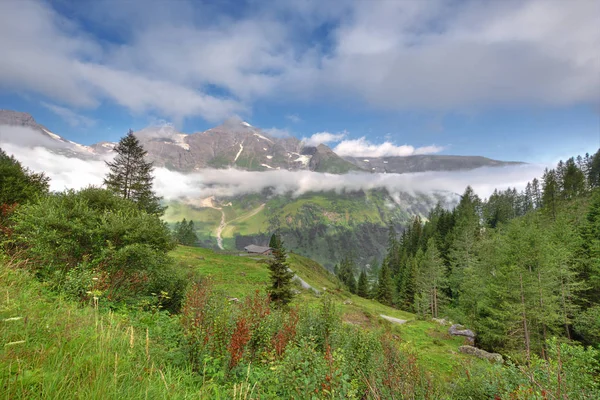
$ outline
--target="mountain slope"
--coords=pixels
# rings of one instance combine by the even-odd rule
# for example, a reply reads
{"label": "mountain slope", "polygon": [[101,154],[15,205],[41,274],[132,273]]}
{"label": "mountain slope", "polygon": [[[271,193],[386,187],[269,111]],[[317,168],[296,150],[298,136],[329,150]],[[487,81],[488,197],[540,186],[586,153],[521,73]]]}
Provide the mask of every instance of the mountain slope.
{"label": "mountain slope", "polygon": [[[432,155],[424,155],[400,157],[341,157],[323,143],[316,146],[305,146],[303,142],[294,137],[277,138],[239,119],[229,119],[220,125],[202,132],[187,134],[178,131],[169,125],[148,127],[134,133],[148,152],[148,159],[158,166],[182,172],[191,172],[205,168],[233,168],[252,171],[285,170],[306,170],[339,174],[355,171],[382,173],[401,173],[431,171],[467,170],[487,166],[496,167],[517,163],[494,160],[483,157]],[[65,139],[37,123],[30,114],[8,110],[0,110],[0,134],[4,126],[29,128],[40,135],[35,137],[21,138],[4,135],[3,140],[20,144],[44,146],[56,152],[74,157],[85,158],[105,156],[113,151],[115,143],[103,141],[89,146],[85,146]]]}
{"label": "mountain slope", "polygon": [[344,157],[345,160],[357,166],[358,168],[376,173],[407,173],[431,171],[444,171],[469,170],[484,167],[499,167],[509,165],[524,164],[520,162],[500,161],[478,156],[427,155],[413,155],[411,156],[377,157]]}

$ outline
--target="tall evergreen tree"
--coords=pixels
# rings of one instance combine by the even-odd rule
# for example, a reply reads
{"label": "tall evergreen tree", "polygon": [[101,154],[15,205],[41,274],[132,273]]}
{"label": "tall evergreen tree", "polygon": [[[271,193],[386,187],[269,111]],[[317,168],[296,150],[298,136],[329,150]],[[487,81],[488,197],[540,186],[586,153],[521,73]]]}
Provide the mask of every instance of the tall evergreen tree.
{"label": "tall evergreen tree", "polygon": [[175,226],[174,233],[175,238],[178,243],[187,246],[191,246],[195,245],[198,240],[198,238],[195,232],[194,222],[192,220],[188,221],[184,218],[181,222],[177,222]]}
{"label": "tall evergreen tree", "polygon": [[425,253],[421,262],[416,281],[416,304],[415,308],[422,315],[428,315],[436,319],[444,302],[442,288],[445,284],[445,271],[443,263],[436,245],[434,239],[429,239]]}
{"label": "tall evergreen tree", "polygon": [[588,172],[587,176],[588,182],[589,187],[596,188],[600,187],[600,148],[593,156],[588,159],[586,163],[588,166],[587,168]]}
{"label": "tall evergreen tree", "polygon": [[550,215],[554,219],[556,219],[556,215],[560,193],[560,187],[556,171],[546,169],[543,176],[543,182],[542,203],[546,213]]}
{"label": "tall evergreen tree", "polygon": [[376,299],[382,303],[391,306],[393,305],[394,297],[394,286],[390,270],[388,266],[384,263],[380,270],[377,286]]}
{"label": "tall evergreen tree", "polygon": [[108,189],[119,195],[123,198],[133,201],[143,210],[151,214],[163,215],[165,208],[160,205],[161,198],[156,196],[152,189],[153,181],[154,177],[152,176],[153,164],[144,160],[147,153],[143,148],[138,139],[134,135],[132,130],[129,130],[128,134],[121,139],[115,149],[117,155],[112,162],[105,162],[110,170],[103,182]]}
{"label": "tall evergreen tree", "polygon": [[357,288],[357,295],[364,298],[368,298],[369,296],[369,289],[366,271],[362,270],[359,276]]}
{"label": "tall evergreen tree", "polygon": [[342,260],[339,266],[337,275],[339,280],[345,285],[351,293],[356,294],[357,292],[357,285],[355,276],[354,272],[355,268],[354,260],[349,256],[345,256]]}
{"label": "tall evergreen tree", "polygon": [[268,266],[270,273],[271,287],[267,290],[272,301],[278,306],[285,306],[290,303],[293,297],[292,285],[292,281],[294,274],[289,268],[287,261],[287,254],[282,241],[279,237],[276,242],[278,246],[272,249],[272,257],[268,262]]}
{"label": "tall evergreen tree", "polygon": [[574,157],[567,160],[562,181],[562,198],[566,199],[570,199],[581,195],[585,191],[586,187],[586,180],[583,172],[579,168],[575,162]]}
{"label": "tall evergreen tree", "polygon": [[281,246],[281,241],[280,236],[278,233],[274,233],[271,237],[269,243],[269,247],[271,247],[273,249],[277,248]]}

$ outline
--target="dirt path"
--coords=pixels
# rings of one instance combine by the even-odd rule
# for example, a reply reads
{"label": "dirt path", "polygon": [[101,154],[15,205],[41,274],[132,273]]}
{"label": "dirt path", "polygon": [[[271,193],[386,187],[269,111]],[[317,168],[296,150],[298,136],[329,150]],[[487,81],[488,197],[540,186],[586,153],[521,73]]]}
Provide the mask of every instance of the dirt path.
{"label": "dirt path", "polygon": [[[217,243],[219,249],[224,250],[222,234],[223,231],[229,223],[236,221],[250,218],[258,213],[265,207],[266,203],[261,204],[261,205],[247,214],[242,215],[233,219],[229,221],[225,221],[225,213],[222,207],[217,207],[213,205],[214,197],[210,197],[205,199],[202,199],[199,205],[202,207],[212,208],[221,211],[221,219],[220,223],[215,232]],[[227,204],[231,206],[231,203]]]}
{"label": "dirt path", "polygon": [[[312,290],[315,294],[319,295],[320,293],[320,291],[319,291],[313,287],[297,275],[294,272],[294,277],[291,279],[299,282],[303,289],[308,290]],[[289,267],[288,270],[288,271],[293,272]]]}
{"label": "dirt path", "polygon": [[219,249],[224,250],[223,241],[221,234],[226,225],[225,218],[225,212],[221,209],[223,208],[214,208],[220,210],[222,215],[221,214],[221,219],[220,224],[217,228],[216,233],[217,244],[219,248]]}
{"label": "dirt path", "polygon": [[389,321],[393,323],[399,324],[403,324],[407,322],[407,320],[404,320],[380,314],[380,317]]}

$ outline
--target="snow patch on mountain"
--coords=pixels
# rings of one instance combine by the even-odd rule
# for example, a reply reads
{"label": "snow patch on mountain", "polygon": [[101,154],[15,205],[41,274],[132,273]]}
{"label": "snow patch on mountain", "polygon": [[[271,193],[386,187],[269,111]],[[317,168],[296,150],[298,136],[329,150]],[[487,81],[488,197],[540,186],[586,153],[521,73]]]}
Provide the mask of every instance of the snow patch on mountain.
{"label": "snow patch on mountain", "polygon": [[63,138],[58,135],[55,134],[47,130],[42,128],[44,132],[48,134],[48,135],[54,139],[59,141],[63,141]]}
{"label": "snow patch on mountain", "polygon": [[293,160],[296,162],[301,162],[304,166],[308,166],[309,162],[310,162],[311,156],[307,155],[299,155],[297,159]]}
{"label": "snow patch on mountain", "polygon": [[257,133],[254,133],[254,136],[256,136],[261,139],[265,140],[271,143],[272,143],[274,142],[270,139],[264,136]]}
{"label": "snow patch on mountain", "polygon": [[234,163],[236,162],[243,150],[243,146],[241,142],[240,144],[240,148],[234,159]]}

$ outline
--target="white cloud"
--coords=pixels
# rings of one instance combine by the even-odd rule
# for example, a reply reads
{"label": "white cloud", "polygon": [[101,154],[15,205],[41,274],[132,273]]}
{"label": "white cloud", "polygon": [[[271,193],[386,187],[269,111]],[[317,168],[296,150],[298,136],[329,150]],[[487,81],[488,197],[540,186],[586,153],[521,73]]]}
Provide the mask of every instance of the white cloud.
{"label": "white cloud", "polygon": [[325,144],[333,142],[337,142],[343,139],[347,134],[347,132],[343,132],[335,134],[327,132],[320,132],[314,134],[308,138],[303,138],[302,141],[305,145],[310,146],[317,146],[320,144]]}
{"label": "white cloud", "polygon": [[296,114],[289,114],[284,117],[294,123],[298,123],[302,122],[302,119]]}
{"label": "white cloud", "polygon": [[57,115],[64,119],[67,123],[73,127],[90,127],[96,124],[97,121],[93,119],[79,114],[65,107],[64,107],[49,103],[43,102],[41,104],[46,108],[53,112]]}
{"label": "white cloud", "polygon": [[346,140],[339,143],[333,150],[336,153],[341,156],[366,157],[404,156],[438,153],[443,150],[443,147],[433,145],[429,146],[415,148],[415,147],[408,145],[402,145],[398,146],[388,141],[378,144],[371,143],[364,136],[358,139]]}
{"label": "white cloud", "polygon": [[0,52],[3,56],[0,61],[0,86],[19,92],[27,91],[38,93],[58,101],[77,107],[96,107],[102,100],[107,99],[134,112],[156,112],[177,120],[188,116],[199,115],[210,121],[218,121],[229,115],[246,110],[246,106],[240,101],[215,97],[197,89],[200,85],[192,86],[181,83],[167,75],[154,75],[144,68],[126,68],[115,61],[111,55],[116,49],[106,42],[102,47],[89,35],[67,19],[59,15],[45,3],[33,1],[19,2],[0,2]]}
{"label": "white cloud", "polygon": [[[30,92],[49,97],[51,101],[76,107],[95,107],[107,100],[135,112],[154,112],[174,120],[196,115],[214,121],[236,113],[248,113],[256,100],[285,100],[363,102],[377,109],[467,109],[507,104],[526,104],[560,106],[599,101],[600,78],[600,30],[597,26],[600,10],[595,1],[512,0],[493,2],[436,0],[332,2],[327,4],[317,1],[287,2],[274,6],[271,2],[259,3],[239,16],[224,15],[201,3],[181,0],[173,3],[130,1],[116,9],[112,1],[99,1],[85,7],[72,3],[73,13],[91,23],[81,25],[55,12],[47,2],[33,1],[0,1],[0,86],[19,93]],[[307,43],[303,38],[319,36],[313,31],[327,24],[336,28],[327,33],[327,42]],[[90,24],[119,38],[113,43],[82,29]],[[220,95],[206,89],[214,86]]]}
{"label": "white cloud", "polygon": [[[185,174],[161,168],[155,169],[155,191],[169,200],[182,198],[192,200],[212,196],[233,196],[260,192],[267,188],[272,188],[276,194],[290,193],[295,196],[309,192],[334,191],[338,193],[383,188],[393,195],[404,192],[412,194],[445,191],[461,194],[468,184],[482,197],[487,197],[497,188],[515,187],[519,190],[523,189],[528,181],[543,174],[544,165],[529,164],[496,168],[481,168],[469,171],[435,172],[396,174],[353,173],[344,175],[326,174],[307,171],[295,171],[277,170],[262,172],[241,171],[234,169],[206,169],[195,173]],[[69,188],[79,189],[91,185],[101,185],[107,170],[104,160],[83,160],[53,153],[42,147],[33,147],[35,139],[42,134],[26,128],[3,127],[0,133],[0,145],[7,153],[12,154],[26,166],[36,171],[44,171],[51,179],[51,189],[60,191]],[[30,141],[17,144],[7,143],[8,138],[13,138],[15,134],[21,136],[29,136]]]}

